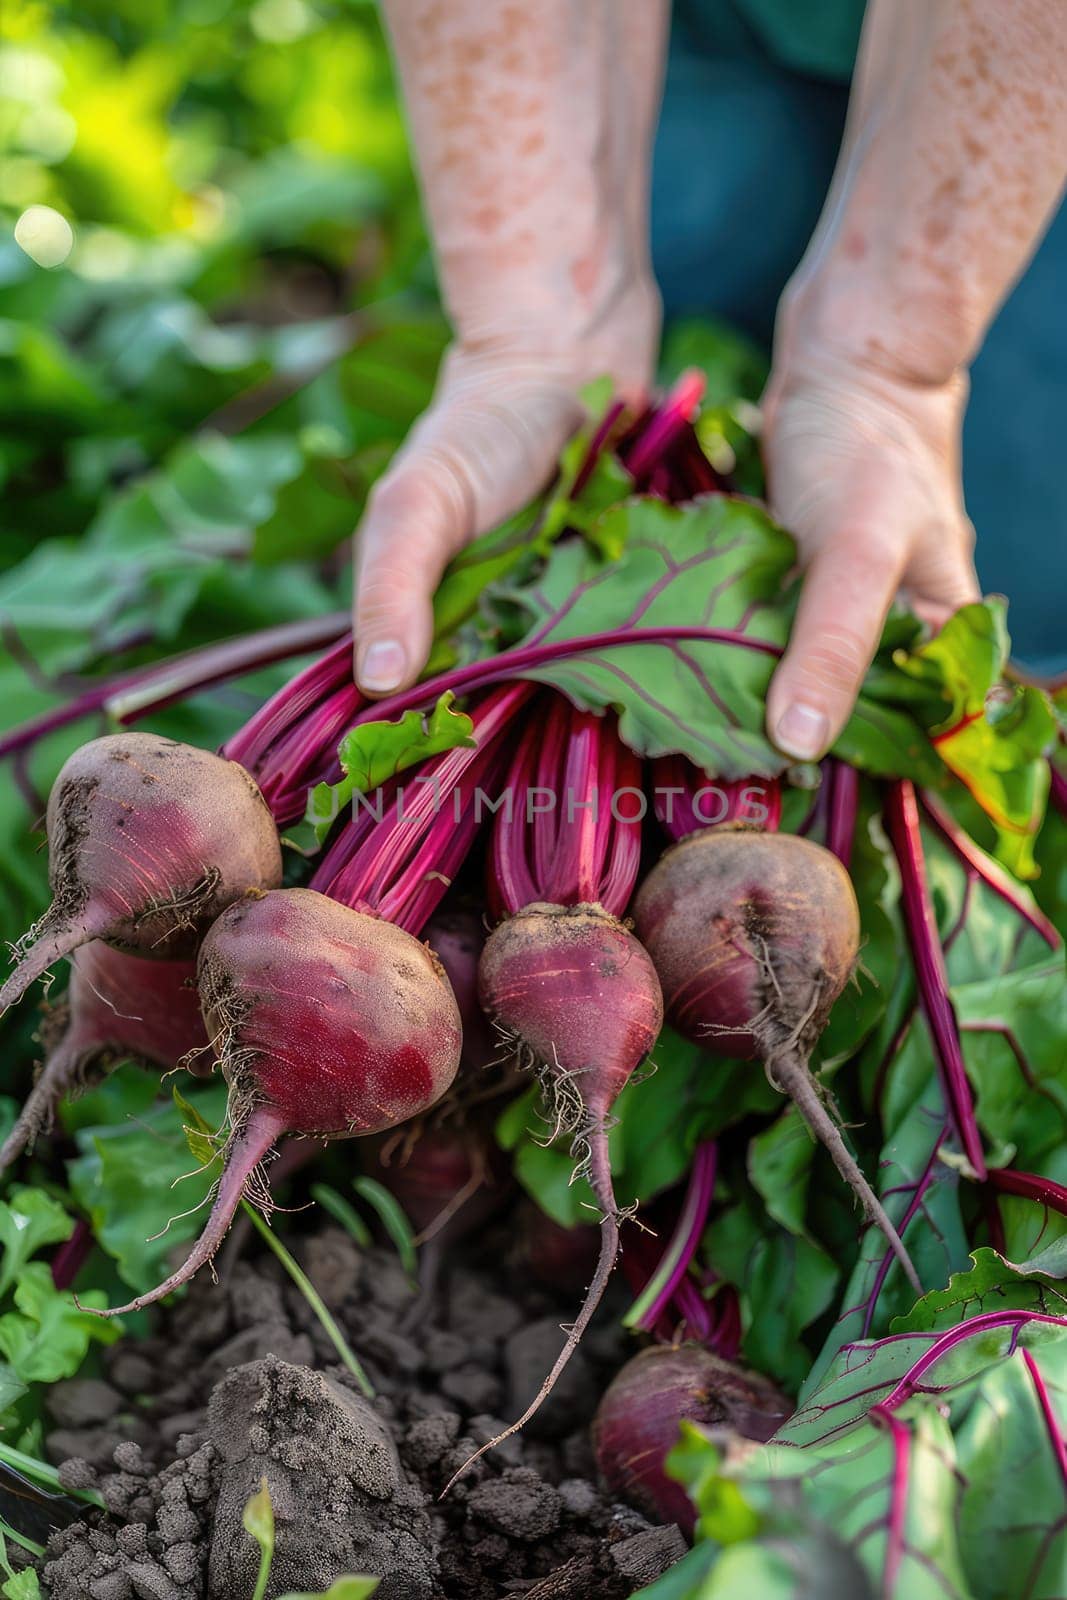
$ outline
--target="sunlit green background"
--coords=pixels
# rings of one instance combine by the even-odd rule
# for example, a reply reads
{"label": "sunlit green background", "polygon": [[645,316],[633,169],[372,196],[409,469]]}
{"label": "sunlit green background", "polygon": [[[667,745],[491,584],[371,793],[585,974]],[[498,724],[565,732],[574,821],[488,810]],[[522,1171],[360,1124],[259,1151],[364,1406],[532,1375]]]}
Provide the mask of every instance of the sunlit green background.
{"label": "sunlit green background", "polygon": [[[432,279],[406,145],[376,5],[289,0],[84,3],[70,8],[7,0],[0,9],[0,198],[3,208],[0,236],[0,370],[8,564],[42,536],[81,531],[106,484],[139,471],[255,381],[302,376],[366,332],[336,319],[367,303],[387,301],[389,320],[433,305]],[[350,439],[336,375],[304,398],[298,421],[318,428],[311,441],[321,459],[365,440]]]}

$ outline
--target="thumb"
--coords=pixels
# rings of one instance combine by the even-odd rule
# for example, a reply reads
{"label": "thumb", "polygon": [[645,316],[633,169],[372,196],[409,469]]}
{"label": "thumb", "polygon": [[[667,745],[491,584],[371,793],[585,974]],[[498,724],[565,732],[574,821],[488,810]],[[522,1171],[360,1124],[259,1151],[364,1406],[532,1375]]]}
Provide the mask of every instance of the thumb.
{"label": "thumb", "polygon": [[582,417],[576,399],[553,385],[531,386],[504,398],[498,374],[482,397],[468,395],[460,402],[442,398],[425,414],[385,476],[376,485],[357,536],[354,602],[355,670],[358,683],[369,694],[385,694],[414,682],[427,660],[433,640],[432,597],[448,562],[467,541],[519,509],[543,487],[551,474],[563,442]]}
{"label": "thumb", "polygon": [[788,648],[773,678],[767,700],[767,730],[773,744],[794,759],[810,761],[820,758],[839,735],[850,715],[900,581],[904,559],[904,548],[871,536],[867,528],[846,527],[826,539],[813,555],[806,573]]}
{"label": "thumb", "polygon": [[473,499],[457,465],[434,454],[418,452],[397,463],[373,489],[357,538],[354,583],[355,677],[361,688],[370,695],[390,693],[415,681],[430,652],[433,632],[432,597],[446,564],[473,530]]}

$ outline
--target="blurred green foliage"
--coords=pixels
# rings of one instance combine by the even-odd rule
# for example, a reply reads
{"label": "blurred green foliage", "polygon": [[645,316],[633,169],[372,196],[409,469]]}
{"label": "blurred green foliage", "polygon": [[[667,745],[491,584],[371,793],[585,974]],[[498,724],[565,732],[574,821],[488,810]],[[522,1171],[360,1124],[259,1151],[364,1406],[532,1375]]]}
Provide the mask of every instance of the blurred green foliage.
{"label": "blurred green foliage", "polygon": [[[379,443],[372,428],[355,440],[346,428],[341,354],[372,329],[352,313],[375,304],[374,327],[433,307],[432,275],[386,46],[374,4],[270,0],[193,0],[43,5],[31,0],[5,0],[0,17],[0,463],[5,492],[4,564],[15,562],[42,537],[81,532],[107,489],[157,463],[188,430],[214,424],[235,432],[296,387],[302,391],[284,418],[292,429],[310,428],[318,455],[337,458]],[[74,243],[63,263],[47,271],[15,242],[20,217],[45,206],[69,223]],[[329,375],[306,392],[299,381],[321,368]],[[403,404],[385,421],[406,423],[413,407]],[[256,403],[226,410],[252,387]]]}

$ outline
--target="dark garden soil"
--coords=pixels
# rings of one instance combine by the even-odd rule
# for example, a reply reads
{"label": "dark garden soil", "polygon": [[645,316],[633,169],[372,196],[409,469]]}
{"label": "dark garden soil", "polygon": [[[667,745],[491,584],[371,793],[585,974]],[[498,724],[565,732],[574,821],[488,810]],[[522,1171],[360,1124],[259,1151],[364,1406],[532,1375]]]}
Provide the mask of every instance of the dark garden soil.
{"label": "dark garden soil", "polygon": [[678,1529],[657,1527],[597,1489],[587,1426],[599,1395],[628,1352],[609,1306],[529,1429],[479,1461],[443,1502],[437,1495],[456,1467],[526,1405],[561,1345],[560,1323],[574,1315],[578,1297],[559,1300],[531,1282],[528,1270],[504,1268],[506,1237],[488,1232],[478,1240],[483,1266],[470,1249],[451,1252],[431,1292],[417,1297],[391,1251],[361,1251],[343,1231],[329,1225],[305,1239],[300,1259],[366,1368],[378,1398],[365,1401],[304,1299],[273,1258],[247,1246],[251,1258],[224,1268],[217,1284],[203,1273],[183,1301],[160,1314],[151,1339],[123,1341],[106,1353],[104,1381],[76,1379],[54,1386],[47,1449],[68,1487],[97,1486],[109,1508],[52,1535],[43,1574],[51,1600],[250,1600],[255,1584],[259,1552],[240,1522],[244,1504],[266,1475],[276,1515],[277,1545],[268,1596],[324,1588],[345,1572],[380,1575],[379,1600],[491,1600],[514,1594],[529,1600],[624,1600],[684,1552]]}

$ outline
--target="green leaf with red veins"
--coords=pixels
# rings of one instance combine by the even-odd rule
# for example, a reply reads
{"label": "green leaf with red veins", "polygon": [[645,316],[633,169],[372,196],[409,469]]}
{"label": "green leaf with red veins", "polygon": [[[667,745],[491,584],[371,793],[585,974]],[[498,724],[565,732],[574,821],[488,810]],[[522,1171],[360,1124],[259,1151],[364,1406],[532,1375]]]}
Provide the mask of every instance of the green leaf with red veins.
{"label": "green leaf with red veins", "polygon": [[[882,1146],[876,1168],[870,1167],[881,1200],[904,1239],[923,1284],[940,1285],[968,1262],[968,1245],[961,1212],[959,1172],[941,1156],[954,1150],[939,1079],[934,1067],[924,1023],[913,1020],[891,1058],[881,1090]],[[911,1309],[915,1299],[879,1229],[866,1225],[861,1235],[859,1252],[823,1346],[801,1388],[802,1400],[819,1384],[832,1360],[845,1344],[887,1332],[894,1315]],[[901,1018],[902,997],[897,1000],[869,1053],[876,1078]]]}
{"label": "green leaf with red veins", "polygon": [[[1031,1600],[1051,1600],[1063,1594],[1067,1557],[1067,1522],[1063,1510],[1067,1481],[1067,1322],[1022,1310],[999,1310],[941,1330],[904,1334],[842,1350],[819,1387],[766,1447],[724,1455],[717,1444],[692,1427],[670,1462],[703,1515],[697,1531],[723,1544],[719,1521],[729,1491],[739,1495],[757,1524],[756,1536],[743,1533],[726,1547],[730,1556],[804,1533],[843,1544],[866,1571],[869,1589],[847,1586],[823,1592],[878,1595],[886,1600],[994,1600],[1025,1595]],[[812,1595],[800,1570],[790,1596]],[[694,1600],[720,1591],[706,1587],[694,1592]],[[727,1558],[720,1552],[712,1569],[712,1578]]]}
{"label": "green leaf with red veins", "polygon": [[1067,1145],[1067,992],[1062,952],[1035,966],[953,986],[953,998],[960,1027],[967,1071],[976,1092],[976,1113],[980,1125],[991,1140],[1014,1151],[1013,1166],[1042,1173]]}
{"label": "green leaf with red veins", "polygon": [[[726,779],[780,774],[787,765],[764,733],[765,697],[774,667],[787,638],[796,592],[787,582],[797,559],[793,541],[757,503],[736,497],[718,496],[676,508],[652,498],[631,499],[606,511],[598,526],[598,542],[621,553],[606,563],[586,541],[563,541],[552,550],[538,579],[521,588],[499,588],[491,599],[518,607],[531,623],[522,643],[545,644],[618,629],[688,628],[716,630],[720,639],[667,638],[657,642],[611,646],[553,660],[533,669],[526,675],[556,686],[583,709],[617,708],[622,737],[637,752],[652,756],[680,751],[705,770]],[[851,759],[876,774],[910,776],[930,785],[940,781],[943,770],[921,729],[907,710],[863,697],[854,716]]]}
{"label": "green leaf with red veins", "polygon": [[531,626],[523,642],[548,643],[621,628],[696,626],[724,630],[725,643],[680,640],[614,647],[548,662],[529,675],[558,687],[579,707],[596,710],[617,706],[622,737],[634,749],[649,756],[681,751],[704,769],[728,778],[778,774],[786,764],[767,742],[763,730],[765,693],[788,626],[788,609],[781,602],[786,576],[796,559],[792,542],[754,503],[720,496],[688,507],[672,507],[653,499],[630,500],[606,512],[600,526],[601,539],[621,550],[617,560],[606,563],[585,541],[565,541],[553,549],[539,577],[527,587],[502,593],[526,614]]}

